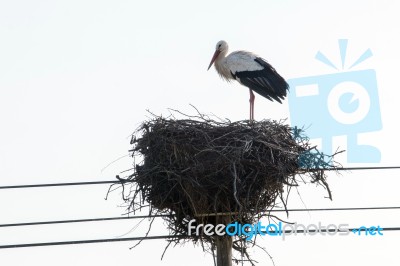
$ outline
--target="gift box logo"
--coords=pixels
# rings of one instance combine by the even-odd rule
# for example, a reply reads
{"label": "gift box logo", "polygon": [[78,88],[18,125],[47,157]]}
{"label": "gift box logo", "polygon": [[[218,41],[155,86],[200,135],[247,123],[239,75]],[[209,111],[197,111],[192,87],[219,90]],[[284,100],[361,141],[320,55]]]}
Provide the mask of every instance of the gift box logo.
{"label": "gift box logo", "polygon": [[[308,137],[321,139],[323,154],[332,154],[332,137],[345,135],[347,139],[347,163],[378,163],[381,159],[380,149],[370,145],[362,145],[358,143],[358,134],[377,131],[382,129],[378,90],[375,70],[371,69],[359,70],[354,71],[353,68],[372,56],[372,51],[368,48],[350,67],[345,68],[348,39],[340,39],[339,44],[342,66],[342,71],[335,73],[316,76],[301,77],[288,80],[291,90],[288,97],[291,125],[298,127],[304,127]],[[315,58],[330,67],[339,70],[324,54],[318,51]]]}

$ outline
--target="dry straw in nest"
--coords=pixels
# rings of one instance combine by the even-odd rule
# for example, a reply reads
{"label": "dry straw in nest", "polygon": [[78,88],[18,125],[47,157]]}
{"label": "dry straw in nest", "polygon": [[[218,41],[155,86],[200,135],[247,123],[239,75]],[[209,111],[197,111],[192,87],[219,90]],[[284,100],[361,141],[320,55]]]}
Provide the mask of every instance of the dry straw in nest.
{"label": "dry straw in nest", "polygon": [[198,224],[215,224],[219,213],[228,216],[228,220],[251,224],[257,223],[260,218],[267,215],[269,210],[275,206],[277,199],[281,199],[286,209],[282,195],[285,186],[297,186],[299,180],[319,183],[330,192],[325,179],[324,169],[335,168],[334,164],[310,145],[307,138],[301,136],[300,131],[292,128],[280,121],[245,121],[231,122],[227,120],[218,120],[199,114],[199,116],[186,116],[185,119],[166,118],[155,116],[142,124],[132,137],[133,157],[141,157],[142,161],[134,167],[134,172],[125,180],[134,185],[130,195],[127,199],[133,212],[150,204],[150,214],[164,214],[173,241],[178,242],[182,239],[205,242],[214,245],[214,238],[203,234],[187,236],[188,230],[188,221],[195,219]]}

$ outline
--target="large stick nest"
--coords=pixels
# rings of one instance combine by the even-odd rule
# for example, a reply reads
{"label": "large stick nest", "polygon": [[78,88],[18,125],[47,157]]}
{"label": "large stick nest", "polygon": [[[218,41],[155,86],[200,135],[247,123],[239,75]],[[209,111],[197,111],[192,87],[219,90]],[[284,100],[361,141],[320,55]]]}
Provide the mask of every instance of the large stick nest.
{"label": "large stick nest", "polygon": [[231,122],[227,120],[216,121],[202,115],[197,117],[184,117],[187,119],[164,118],[155,116],[144,122],[134,134],[131,140],[133,156],[143,160],[134,166],[134,172],[125,180],[134,185],[130,195],[127,199],[133,211],[150,205],[150,214],[163,214],[174,242],[179,242],[182,238],[214,244],[215,238],[204,235],[187,237],[187,222],[195,218],[197,223],[216,224],[216,217],[222,213],[228,220],[251,224],[255,223],[263,216],[268,215],[268,210],[276,206],[277,199],[283,199],[284,186],[298,186],[298,180],[321,183],[328,191],[328,197],[332,197],[325,179],[324,169],[332,169],[336,167],[326,157],[309,144],[308,139],[301,136],[300,131],[285,125],[283,121],[245,121]]}

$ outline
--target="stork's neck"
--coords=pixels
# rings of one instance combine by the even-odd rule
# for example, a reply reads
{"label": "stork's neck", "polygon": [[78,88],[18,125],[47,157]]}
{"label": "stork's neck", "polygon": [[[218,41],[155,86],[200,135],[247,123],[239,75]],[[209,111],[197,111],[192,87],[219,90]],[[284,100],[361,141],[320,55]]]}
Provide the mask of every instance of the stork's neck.
{"label": "stork's neck", "polygon": [[226,61],[226,55],[228,51],[227,50],[223,50],[216,59],[214,63],[216,69],[219,75],[226,80],[232,79],[232,76],[229,68]]}
{"label": "stork's neck", "polygon": [[220,62],[226,58],[226,53],[227,55],[228,50],[222,50],[219,54],[215,61],[216,63],[219,62]]}

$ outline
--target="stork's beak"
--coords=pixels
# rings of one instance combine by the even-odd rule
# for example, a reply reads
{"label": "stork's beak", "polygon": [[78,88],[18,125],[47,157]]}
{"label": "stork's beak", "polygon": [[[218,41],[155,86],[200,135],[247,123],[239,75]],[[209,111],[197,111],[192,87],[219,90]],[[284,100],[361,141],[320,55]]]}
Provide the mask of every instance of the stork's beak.
{"label": "stork's beak", "polygon": [[219,56],[220,52],[219,50],[216,50],[212,58],[208,68],[207,70],[209,70],[212,65],[218,56]]}

